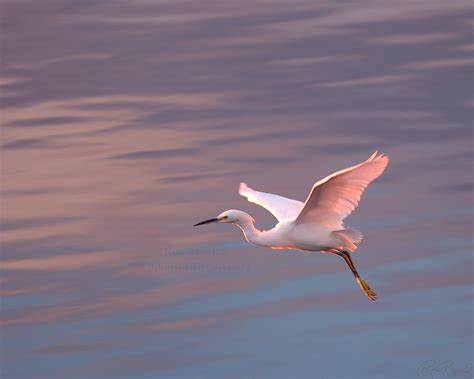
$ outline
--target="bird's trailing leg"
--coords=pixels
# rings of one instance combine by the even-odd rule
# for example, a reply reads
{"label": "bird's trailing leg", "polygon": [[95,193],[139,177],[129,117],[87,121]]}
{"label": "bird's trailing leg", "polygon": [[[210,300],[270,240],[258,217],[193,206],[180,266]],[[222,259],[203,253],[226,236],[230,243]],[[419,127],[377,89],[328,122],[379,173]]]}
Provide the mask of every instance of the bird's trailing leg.
{"label": "bird's trailing leg", "polygon": [[368,284],[362,279],[360,277],[356,269],[349,253],[348,251],[342,250],[336,249],[338,250],[333,250],[333,252],[343,258],[344,260],[351,270],[357,282],[360,287],[364,292],[369,299],[374,301],[377,297],[376,293],[372,290]]}

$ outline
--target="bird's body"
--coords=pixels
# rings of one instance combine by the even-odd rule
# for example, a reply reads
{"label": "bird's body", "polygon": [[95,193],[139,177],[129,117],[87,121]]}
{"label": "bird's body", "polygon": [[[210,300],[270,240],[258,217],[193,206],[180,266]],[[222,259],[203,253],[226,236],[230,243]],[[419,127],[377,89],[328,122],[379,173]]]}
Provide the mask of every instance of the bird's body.
{"label": "bird's body", "polygon": [[272,249],[277,249],[298,250],[311,252],[320,251],[339,244],[342,242],[338,236],[334,235],[330,229],[321,224],[311,225],[305,224],[296,226],[293,219],[284,220],[278,223],[270,230],[261,231],[255,228],[253,220],[242,217],[235,223],[242,231],[245,237],[248,242],[258,246],[268,247]]}
{"label": "bird's body", "polygon": [[277,195],[255,191],[244,183],[240,184],[239,193],[250,201],[263,207],[275,216],[278,222],[271,230],[259,231],[254,225],[255,221],[249,214],[238,210],[229,210],[221,213],[218,217],[195,224],[200,225],[213,222],[233,223],[241,229],[247,241],[252,244],[277,249],[299,250],[312,252],[317,251],[336,254],[342,257],[349,266],[361,288],[371,300],[375,300],[376,295],[364,281],[360,278],[349,254],[357,249],[357,245],[362,239],[362,235],[359,231],[344,226],[343,221],[356,207],[364,190],[370,182],[381,175],[388,163],[388,157],[376,152],[365,161],[330,175],[314,184],[305,202],[290,199]]}

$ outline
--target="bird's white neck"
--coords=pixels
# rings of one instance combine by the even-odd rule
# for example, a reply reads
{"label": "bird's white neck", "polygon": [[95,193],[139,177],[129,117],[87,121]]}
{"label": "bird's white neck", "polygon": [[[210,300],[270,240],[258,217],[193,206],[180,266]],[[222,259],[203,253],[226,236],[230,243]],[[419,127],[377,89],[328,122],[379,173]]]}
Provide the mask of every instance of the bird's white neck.
{"label": "bird's white neck", "polygon": [[242,231],[246,240],[250,243],[261,246],[269,246],[265,242],[265,235],[264,237],[265,232],[263,232],[255,228],[253,220],[250,216],[249,218],[239,220],[233,223],[238,226]]}

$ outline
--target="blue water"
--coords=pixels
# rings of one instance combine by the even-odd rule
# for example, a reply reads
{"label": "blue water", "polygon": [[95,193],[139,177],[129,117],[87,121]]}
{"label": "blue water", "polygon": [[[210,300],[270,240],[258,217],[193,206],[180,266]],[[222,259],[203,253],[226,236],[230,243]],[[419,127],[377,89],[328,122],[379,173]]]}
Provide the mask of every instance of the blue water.
{"label": "blue water", "polygon": [[[388,378],[448,377],[452,371],[432,370],[447,363],[458,370],[456,377],[472,377],[473,335],[473,264],[472,3],[465,1],[435,2],[209,1],[193,2],[10,0],[2,2],[0,76],[2,165],[1,378],[100,378],[227,379]],[[376,148],[392,158],[385,174],[368,188],[359,206],[346,222],[365,233],[354,259],[360,273],[378,293],[377,303],[366,300],[343,263],[332,256],[268,250],[247,245],[237,229],[222,224],[193,229],[192,224],[230,209],[241,209],[253,215],[259,228],[270,228],[275,222],[270,214],[237,195],[240,180],[257,189],[303,200],[312,184],[327,174],[366,159]]]}

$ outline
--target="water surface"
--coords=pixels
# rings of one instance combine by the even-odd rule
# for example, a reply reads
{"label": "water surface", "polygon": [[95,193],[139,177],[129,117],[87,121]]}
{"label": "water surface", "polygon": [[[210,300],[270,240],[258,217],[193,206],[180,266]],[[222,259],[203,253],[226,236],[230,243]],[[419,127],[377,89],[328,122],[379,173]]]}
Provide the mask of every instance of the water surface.
{"label": "water surface", "polygon": [[[0,81],[2,108],[2,344],[1,361],[3,378],[187,378],[191,379],[330,378],[412,378],[427,374],[425,361],[446,362],[461,370],[472,364],[473,313],[472,300],[473,267],[472,42],[472,3],[467,1],[328,2],[324,1],[114,1],[4,0],[2,4],[2,49]],[[268,250],[247,245],[237,230],[226,224],[195,228],[191,225],[233,207],[253,214],[259,228],[269,228],[275,222],[269,214],[237,195],[238,182],[245,181],[255,188],[303,200],[314,180],[367,158],[376,148],[392,157],[386,173],[368,189],[358,209],[346,222],[363,231],[365,238],[354,258],[360,272],[380,295],[376,303],[366,300],[343,263],[332,256]]]}

